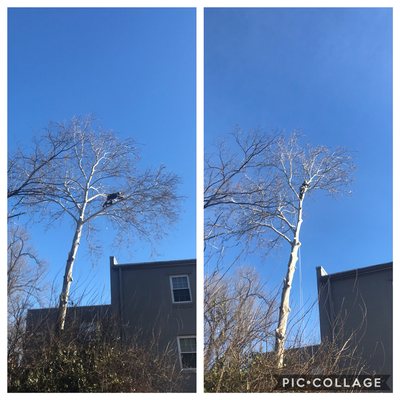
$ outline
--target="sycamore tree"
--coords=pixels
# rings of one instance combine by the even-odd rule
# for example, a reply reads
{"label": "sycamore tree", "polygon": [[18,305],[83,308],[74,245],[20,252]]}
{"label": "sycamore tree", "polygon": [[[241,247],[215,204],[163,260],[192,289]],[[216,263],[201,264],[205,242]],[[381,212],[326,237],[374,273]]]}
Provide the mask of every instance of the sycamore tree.
{"label": "sycamore tree", "polygon": [[331,149],[325,146],[302,145],[298,134],[294,133],[290,136],[280,135],[267,135],[261,132],[254,132],[247,134],[239,130],[233,134],[234,141],[220,144],[218,151],[207,159],[205,173],[205,241],[212,243],[211,249],[220,249],[223,243],[230,239],[249,246],[256,245],[258,249],[265,249],[282,241],[287,244],[288,258],[282,286],[278,320],[275,336],[275,348],[277,367],[283,367],[287,326],[290,312],[290,295],[301,243],[301,231],[307,199],[318,192],[325,192],[332,195],[348,191],[353,165],[350,155],[344,148]]}
{"label": "sycamore tree", "polygon": [[[59,310],[56,330],[63,331],[75,262],[83,233],[94,232],[99,228],[98,222],[104,220],[111,224],[116,231],[119,238],[124,239],[134,236],[144,239],[154,240],[162,237],[170,225],[177,218],[180,200],[176,190],[180,179],[162,166],[155,169],[139,169],[139,151],[133,139],[121,139],[112,132],[96,126],[90,118],[75,118],[66,124],[52,124],[51,131],[42,137],[40,151],[45,153],[47,149],[63,149],[54,157],[49,153],[40,158],[51,160],[40,167],[40,173],[35,174],[33,195],[24,197],[24,205],[31,212],[52,224],[59,220],[69,219],[73,225],[71,242],[66,261],[62,288],[59,299]],[[13,158],[13,168],[28,176],[37,157],[37,147],[32,154],[20,152],[18,157]]]}

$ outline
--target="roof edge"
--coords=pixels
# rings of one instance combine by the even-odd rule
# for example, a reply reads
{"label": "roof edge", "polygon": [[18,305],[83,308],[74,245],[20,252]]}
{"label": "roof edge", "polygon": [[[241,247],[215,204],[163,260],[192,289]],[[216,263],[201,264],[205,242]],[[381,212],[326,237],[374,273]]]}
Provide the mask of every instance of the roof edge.
{"label": "roof edge", "polygon": [[197,260],[195,258],[193,259],[185,259],[173,260],[149,262],[127,263],[118,263],[111,265],[116,268],[118,267],[129,268],[150,267],[163,267],[178,266],[192,264],[196,264]]}
{"label": "roof edge", "polygon": [[366,267],[363,267],[349,270],[330,274],[320,276],[320,280],[323,281],[330,279],[343,279],[357,275],[361,275],[366,274],[373,273],[384,270],[391,269],[392,271],[393,266],[393,262],[388,262],[386,263],[378,264]]}

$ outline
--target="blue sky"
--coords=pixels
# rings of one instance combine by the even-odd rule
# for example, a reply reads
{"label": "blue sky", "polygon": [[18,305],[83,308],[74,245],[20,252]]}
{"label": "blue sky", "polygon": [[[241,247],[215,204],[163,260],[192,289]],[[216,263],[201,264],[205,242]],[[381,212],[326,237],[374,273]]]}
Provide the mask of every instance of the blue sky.
{"label": "blue sky", "polygon": [[[345,147],[352,152],[356,166],[351,195],[337,199],[320,196],[306,203],[301,243],[302,290],[304,302],[313,302],[317,299],[315,266],[322,265],[330,273],[392,261],[392,15],[390,9],[205,9],[205,148],[210,150],[217,139],[227,133],[237,124],[243,128],[282,129],[289,133],[293,128],[302,131],[309,143]],[[287,247],[283,247],[264,259],[252,256],[246,262],[255,266],[273,288],[280,284],[284,275],[288,256]],[[298,271],[293,291],[293,301],[298,304],[300,299]]]}
{"label": "blue sky", "polygon": [[[351,196],[336,199],[320,196],[306,205],[302,236],[302,288],[304,301],[316,299],[315,265],[323,265],[330,273],[392,260],[392,18],[390,9],[205,9],[205,148],[209,148],[215,140],[238,124],[245,129],[259,127],[266,129],[300,129],[311,143],[346,147],[353,152],[357,168]],[[122,137],[133,136],[142,146],[142,166],[163,164],[182,177],[181,194],[186,196],[180,221],[157,248],[158,255],[152,254],[142,242],[130,250],[113,247],[106,231],[102,233],[103,253],[99,259],[91,261],[83,244],[76,263],[74,284],[84,288],[88,285],[108,301],[109,274],[107,257],[114,254],[121,263],[195,257],[195,11],[189,9],[9,9],[8,90],[8,127],[9,151],[18,144],[25,145],[51,121],[67,120],[75,115],[95,114],[103,126],[113,129]],[[42,258],[48,261],[50,279],[61,280],[72,233],[69,225],[63,224],[45,231],[39,226],[31,226],[32,240]],[[288,254],[284,247],[263,259],[253,257],[249,260],[274,287],[281,282]],[[299,302],[299,273],[294,288],[294,301]]]}
{"label": "blue sky", "polygon": [[[74,286],[89,290],[94,297],[103,296],[99,301],[109,301],[109,256],[114,255],[120,263],[191,258],[195,258],[195,164],[196,106],[195,102],[196,70],[195,9],[32,9],[9,9],[8,25],[8,128],[9,152],[19,145],[25,146],[35,136],[40,134],[50,121],[68,121],[72,116],[94,114],[102,126],[113,130],[122,137],[133,137],[141,146],[142,167],[163,165],[181,177],[180,195],[185,196],[179,222],[171,228],[169,236],[156,247],[156,255],[147,246],[138,240],[133,249],[114,247],[106,229],[101,234],[103,252],[100,258],[91,260],[84,244],[80,248],[74,270]],[[73,234],[72,227],[64,222],[45,231],[41,225],[29,226],[33,244],[42,258],[47,261],[50,281],[55,280],[56,285],[61,283],[68,251]]]}

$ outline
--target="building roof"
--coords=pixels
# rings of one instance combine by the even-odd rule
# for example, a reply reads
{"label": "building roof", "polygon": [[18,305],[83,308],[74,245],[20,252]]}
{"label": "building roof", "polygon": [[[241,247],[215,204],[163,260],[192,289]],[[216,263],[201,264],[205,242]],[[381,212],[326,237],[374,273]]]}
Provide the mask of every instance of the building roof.
{"label": "building roof", "polygon": [[[79,305],[69,306],[68,305],[67,310],[71,311],[76,310],[74,311],[80,310],[89,312],[92,311],[98,311],[102,310],[106,311],[110,308],[110,304],[102,304],[100,305]],[[31,313],[43,313],[47,311],[52,312],[55,310],[58,310],[58,307],[49,307],[47,308],[37,308],[29,309],[28,312]]]}
{"label": "building roof", "polygon": [[117,263],[115,256],[110,256],[110,263],[112,267],[120,267],[126,269],[126,268],[133,269],[139,269],[160,268],[178,266],[186,266],[191,265],[195,267],[196,265],[196,259],[186,259],[162,261],[150,262],[129,263],[121,264]]}
{"label": "building roof", "polygon": [[393,262],[389,262],[387,263],[379,264],[371,266],[353,269],[336,273],[329,274],[325,271],[323,267],[317,267],[317,273],[319,277],[319,280],[323,281],[330,280],[338,280],[352,278],[359,275],[370,274],[383,271],[384,270],[392,270],[393,266]]}

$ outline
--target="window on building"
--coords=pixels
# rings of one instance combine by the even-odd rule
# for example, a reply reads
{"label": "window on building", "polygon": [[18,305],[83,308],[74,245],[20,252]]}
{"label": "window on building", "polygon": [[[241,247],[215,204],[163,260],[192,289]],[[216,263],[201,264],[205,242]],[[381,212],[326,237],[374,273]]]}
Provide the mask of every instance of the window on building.
{"label": "window on building", "polygon": [[181,275],[177,276],[171,276],[170,278],[172,298],[173,303],[191,302],[191,294],[190,290],[189,279],[187,275]]}
{"label": "window on building", "polygon": [[178,337],[178,347],[180,359],[181,369],[196,369],[196,336],[187,336],[185,337]]}

